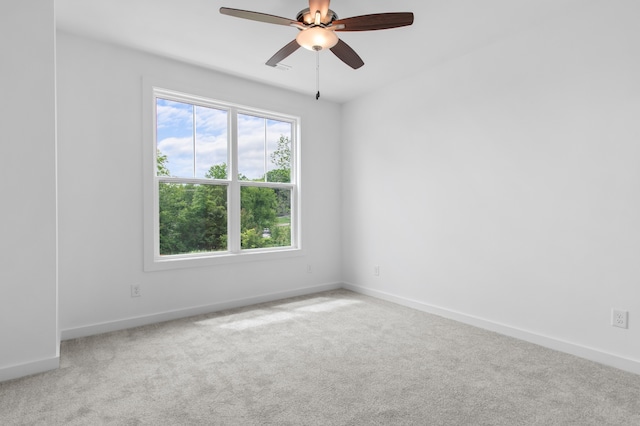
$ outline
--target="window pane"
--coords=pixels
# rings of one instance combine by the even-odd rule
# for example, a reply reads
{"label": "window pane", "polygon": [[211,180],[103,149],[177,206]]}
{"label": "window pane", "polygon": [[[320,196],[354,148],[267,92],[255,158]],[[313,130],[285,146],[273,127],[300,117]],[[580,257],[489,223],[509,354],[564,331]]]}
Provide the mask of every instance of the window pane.
{"label": "window pane", "polygon": [[170,176],[190,178],[194,176],[193,113],[193,105],[157,98],[156,103],[157,140],[156,145],[158,152],[158,160],[164,159],[164,168]]}
{"label": "window pane", "polygon": [[291,189],[255,187],[241,187],[241,249],[251,249],[269,247],[291,246]]}
{"label": "window pane", "polygon": [[262,118],[254,116],[239,114],[238,119],[238,151],[240,180],[278,182],[290,182],[291,156],[290,144],[291,140],[291,123],[287,122]]}
{"label": "window pane", "polygon": [[266,120],[263,118],[242,114],[238,114],[238,171],[240,180],[264,181],[266,164],[266,149],[265,144]]}
{"label": "window pane", "polygon": [[227,174],[227,111],[200,106],[195,106],[196,127],[195,136],[195,176],[199,178],[208,178],[227,179]]}
{"label": "window pane", "polygon": [[227,250],[227,187],[222,185],[201,185],[159,182],[159,219],[160,255],[170,255]]}
{"label": "window pane", "polygon": [[267,141],[266,145],[268,162],[267,167],[267,182],[290,182],[291,158],[291,123],[273,120],[267,120],[266,123],[267,132],[266,133]]}

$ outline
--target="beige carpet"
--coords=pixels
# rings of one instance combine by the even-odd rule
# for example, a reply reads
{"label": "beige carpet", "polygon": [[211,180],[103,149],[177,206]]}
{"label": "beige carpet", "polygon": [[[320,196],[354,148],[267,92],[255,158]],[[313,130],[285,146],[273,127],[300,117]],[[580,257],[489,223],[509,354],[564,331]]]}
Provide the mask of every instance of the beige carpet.
{"label": "beige carpet", "polygon": [[0,425],[538,425],[640,425],[640,376],[628,373],[404,307],[346,291],[340,290],[64,342],[61,349],[61,369],[0,384]]}

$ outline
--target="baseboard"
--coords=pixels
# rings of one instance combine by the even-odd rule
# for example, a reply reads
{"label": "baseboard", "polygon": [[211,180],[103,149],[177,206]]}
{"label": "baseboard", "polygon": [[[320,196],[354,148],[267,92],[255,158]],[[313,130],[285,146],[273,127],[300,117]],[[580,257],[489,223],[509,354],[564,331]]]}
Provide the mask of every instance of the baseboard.
{"label": "baseboard", "polygon": [[120,320],[100,323],[74,328],[65,329],[61,331],[61,340],[66,340],[94,335],[172,320],[230,309],[299,296],[343,288],[341,283],[331,283],[327,284],[307,287],[281,292],[272,293],[246,298],[233,300],[219,303],[163,312],[155,314],[147,315]]}
{"label": "baseboard", "polygon": [[2,382],[19,378],[45,372],[59,368],[59,356],[41,360],[17,365],[3,368],[0,368],[0,382]]}
{"label": "baseboard", "polygon": [[459,312],[454,311],[396,295],[344,282],[342,288],[358,293],[370,296],[422,311],[495,332],[522,340],[555,350],[573,355],[599,363],[633,373],[640,374],[640,361],[622,357],[578,344],[543,335]]}

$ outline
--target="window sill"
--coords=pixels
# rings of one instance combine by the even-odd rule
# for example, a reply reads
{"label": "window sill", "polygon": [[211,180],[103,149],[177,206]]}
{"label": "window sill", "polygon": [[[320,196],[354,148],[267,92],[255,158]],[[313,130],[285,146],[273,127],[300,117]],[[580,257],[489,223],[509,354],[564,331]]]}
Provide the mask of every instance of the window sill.
{"label": "window sill", "polygon": [[239,253],[229,253],[229,252],[188,256],[169,256],[156,259],[145,259],[145,272],[169,270],[187,268],[212,266],[228,264],[253,262],[262,261],[270,261],[304,255],[303,249],[298,248],[286,247],[288,248],[264,250],[260,249],[254,250],[246,250]]}

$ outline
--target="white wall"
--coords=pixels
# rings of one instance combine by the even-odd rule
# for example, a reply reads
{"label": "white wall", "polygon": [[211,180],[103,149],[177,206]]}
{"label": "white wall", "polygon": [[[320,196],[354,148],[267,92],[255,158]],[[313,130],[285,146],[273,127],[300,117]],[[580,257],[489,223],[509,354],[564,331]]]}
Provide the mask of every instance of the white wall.
{"label": "white wall", "polygon": [[[417,70],[417,75],[343,106],[343,277],[349,287],[534,341],[614,365],[640,372],[640,77],[640,50],[639,1],[591,1],[563,16],[554,16],[509,38],[432,69]],[[610,327],[611,307],[629,310],[629,330]],[[376,263],[381,268],[379,277],[372,273]]]}
{"label": "white wall", "polygon": [[[340,286],[340,223],[339,136],[327,135],[326,124],[340,128],[340,105],[315,100],[313,94],[303,96],[188,65],[59,32],[57,41],[58,69],[60,272],[60,320],[64,338],[87,334],[241,304]],[[179,81],[182,87],[193,87],[197,94],[244,105],[300,116],[302,125],[303,244],[305,255],[287,259],[145,273],[143,269],[142,76]],[[130,298],[131,284],[141,284],[143,297]],[[307,273],[307,264],[312,265],[312,274]]]}
{"label": "white wall", "polygon": [[2,201],[0,213],[0,381],[57,367],[58,363],[56,248],[56,168],[55,77],[55,44],[54,9],[52,1],[32,1],[11,0],[3,2],[0,16],[0,77],[0,127],[2,134],[2,165],[0,169],[2,185]]}

